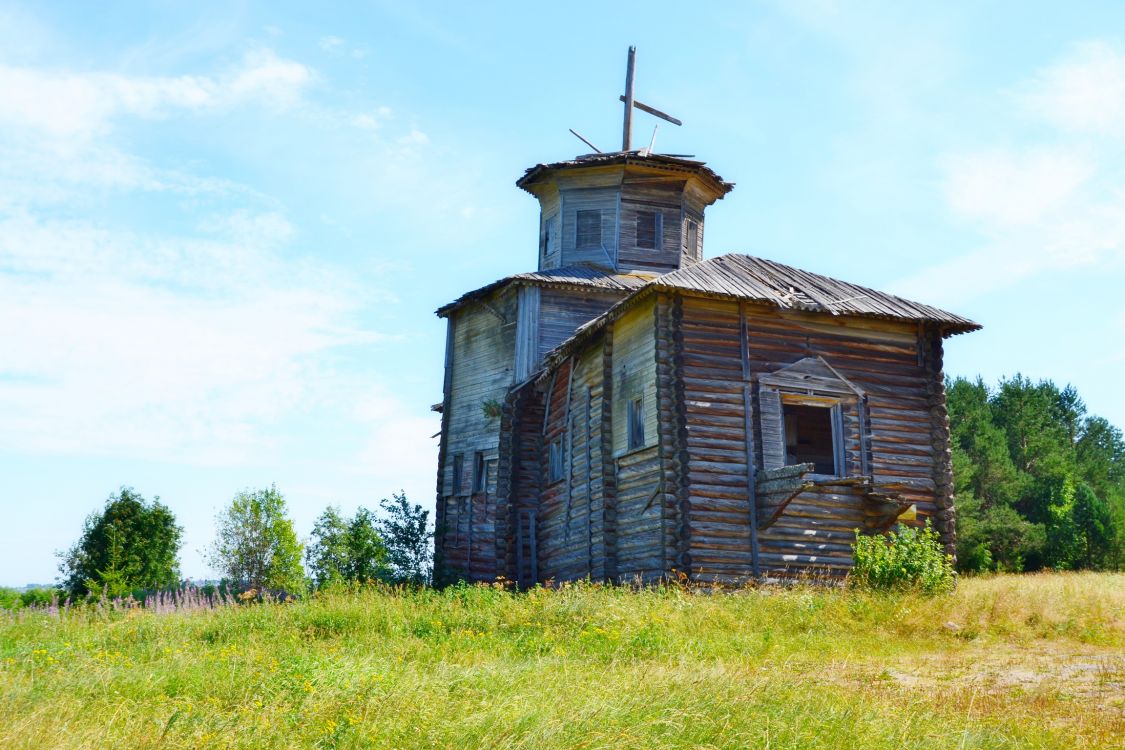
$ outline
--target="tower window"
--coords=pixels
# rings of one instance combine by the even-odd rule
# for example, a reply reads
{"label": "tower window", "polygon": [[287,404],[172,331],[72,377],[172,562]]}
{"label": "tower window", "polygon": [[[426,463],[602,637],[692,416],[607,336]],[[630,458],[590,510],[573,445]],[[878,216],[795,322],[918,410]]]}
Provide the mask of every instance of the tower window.
{"label": "tower window", "polygon": [[578,210],[576,218],[577,229],[576,236],[576,247],[580,249],[601,247],[602,243],[601,210]]}
{"label": "tower window", "polygon": [[643,395],[638,395],[629,401],[627,408],[627,444],[628,450],[639,449],[645,445],[644,416],[644,410]]}
{"label": "tower window", "polygon": [[638,211],[636,217],[636,244],[637,248],[656,249],[661,246],[662,224],[662,214],[654,211]]}
{"label": "tower window", "polygon": [[698,224],[696,221],[688,220],[685,235],[685,249],[690,257],[697,257],[698,253]]}
{"label": "tower window", "polygon": [[545,219],[543,223],[542,246],[542,251],[544,255],[551,255],[557,250],[556,233],[556,217],[552,216]]}
{"label": "tower window", "polygon": [[452,490],[453,494],[462,494],[463,486],[464,460],[464,455],[460,453],[454,455],[453,459],[452,474]]}

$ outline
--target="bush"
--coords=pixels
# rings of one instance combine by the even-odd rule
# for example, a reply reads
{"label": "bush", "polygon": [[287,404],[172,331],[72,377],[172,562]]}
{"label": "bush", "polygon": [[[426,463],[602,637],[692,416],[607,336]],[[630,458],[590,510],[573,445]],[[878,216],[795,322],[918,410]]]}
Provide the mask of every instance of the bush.
{"label": "bush", "polygon": [[915,590],[931,595],[952,591],[954,584],[953,557],[945,554],[938,535],[927,520],[925,528],[903,527],[896,533],[866,537],[857,531],[857,539],[853,546],[854,566],[849,578],[851,585],[876,590]]}

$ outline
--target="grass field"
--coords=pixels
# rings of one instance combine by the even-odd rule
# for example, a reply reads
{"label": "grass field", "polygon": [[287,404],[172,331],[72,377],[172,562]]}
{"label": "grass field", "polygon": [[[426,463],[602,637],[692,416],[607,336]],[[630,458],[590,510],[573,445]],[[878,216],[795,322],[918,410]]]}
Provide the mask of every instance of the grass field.
{"label": "grass field", "polygon": [[812,588],[748,590],[730,594],[664,588],[638,591],[587,585],[515,594],[491,587],[415,592],[376,590],[337,593],[302,602],[163,614],[144,612],[0,615],[0,748],[196,747],[457,748],[1078,748],[1125,747],[1125,574],[1052,574],[962,580],[956,593],[940,598],[894,597]]}

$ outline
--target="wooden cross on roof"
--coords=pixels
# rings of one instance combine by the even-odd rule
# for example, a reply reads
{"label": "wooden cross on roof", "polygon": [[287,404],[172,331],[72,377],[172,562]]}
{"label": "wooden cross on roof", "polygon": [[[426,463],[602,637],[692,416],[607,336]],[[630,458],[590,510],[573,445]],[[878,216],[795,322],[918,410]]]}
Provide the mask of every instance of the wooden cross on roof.
{"label": "wooden cross on roof", "polygon": [[624,105],[623,142],[622,151],[631,151],[632,117],[634,107],[678,126],[682,126],[682,121],[639,101],[634,98],[635,63],[636,53],[636,46],[630,46],[628,51],[625,92],[620,98]]}

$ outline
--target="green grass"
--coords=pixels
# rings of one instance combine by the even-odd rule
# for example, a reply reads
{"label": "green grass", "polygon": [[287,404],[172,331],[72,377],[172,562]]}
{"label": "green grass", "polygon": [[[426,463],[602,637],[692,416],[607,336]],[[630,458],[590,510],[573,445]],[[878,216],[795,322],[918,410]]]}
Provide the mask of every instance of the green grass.
{"label": "green grass", "polygon": [[0,748],[206,747],[471,748],[1100,748],[1125,745],[1125,574],[1055,574],[963,580],[954,594],[931,599],[801,587],[724,593],[576,586],[514,594],[490,586],[419,592],[372,590],[327,594],[305,602],[158,615],[146,612],[0,616]]}

